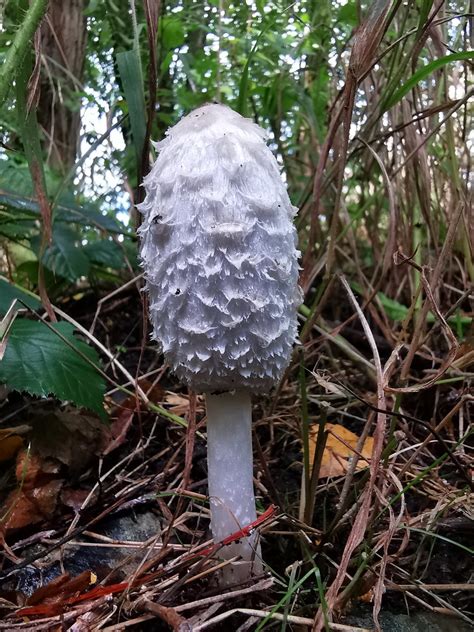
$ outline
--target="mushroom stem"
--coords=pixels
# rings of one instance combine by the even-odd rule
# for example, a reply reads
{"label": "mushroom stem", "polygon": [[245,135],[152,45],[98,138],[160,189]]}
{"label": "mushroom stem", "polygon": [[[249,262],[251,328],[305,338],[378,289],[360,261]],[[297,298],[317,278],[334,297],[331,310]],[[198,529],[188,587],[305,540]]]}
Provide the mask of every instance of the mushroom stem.
{"label": "mushroom stem", "polygon": [[[256,520],[256,512],[253,482],[253,464],[251,423],[252,419],[251,396],[247,391],[233,391],[216,395],[206,394],[208,457],[208,479],[211,514],[211,527],[214,541],[218,542]],[[262,572],[261,556],[257,532],[225,547],[218,554],[226,560],[239,555],[239,560],[223,568],[222,583],[227,584],[239,583],[248,580],[251,576]]]}

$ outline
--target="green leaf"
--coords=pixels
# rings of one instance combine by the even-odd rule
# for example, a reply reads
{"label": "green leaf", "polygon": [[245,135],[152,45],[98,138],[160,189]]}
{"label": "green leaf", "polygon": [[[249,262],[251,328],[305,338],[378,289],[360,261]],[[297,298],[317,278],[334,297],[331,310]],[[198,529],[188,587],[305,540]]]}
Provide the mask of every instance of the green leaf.
{"label": "green leaf", "polygon": [[140,164],[146,133],[146,115],[145,102],[141,64],[138,51],[135,48],[131,50],[118,53],[116,58],[125,97],[127,103],[134,146],[138,164]]}
{"label": "green leaf", "polygon": [[82,250],[91,262],[115,269],[122,268],[124,264],[124,255],[119,245],[112,241],[106,240],[99,240],[87,244]]}
{"label": "green leaf", "polygon": [[26,53],[18,70],[16,82],[16,107],[21,138],[36,196],[39,201],[43,200],[43,204],[40,204],[42,231],[43,236],[50,234],[51,228],[51,208],[49,204],[40,138],[39,128],[37,119],[36,108],[30,107],[28,103],[29,93],[28,85],[33,71],[33,58],[32,49]]}
{"label": "green leaf", "polygon": [[237,111],[243,116],[248,116],[248,109],[247,105],[248,95],[249,71],[250,65],[255,54],[260,40],[264,34],[266,29],[264,29],[259,34],[247,58],[241,77],[239,87],[239,93],[237,105]]}
{"label": "green leaf", "polygon": [[84,253],[82,246],[78,246],[79,236],[71,229],[63,225],[55,223],[53,230],[53,236],[52,245],[47,248],[43,255],[43,264],[56,275],[63,277],[73,282],[82,276],[87,276],[90,266],[89,260]]}
{"label": "green leaf", "polygon": [[101,211],[90,204],[76,204],[69,202],[67,203],[60,203],[55,206],[55,217],[56,221],[70,222],[74,222],[91,226],[100,229],[115,233],[125,234],[128,230],[114,217],[104,215]]}
{"label": "green leaf", "polygon": [[[56,221],[67,222],[75,222],[100,229],[119,234],[126,234],[127,230],[118,220],[102,213],[95,207],[90,204],[79,204],[59,202],[55,207],[55,217]],[[0,188],[0,208],[2,206],[29,214],[36,218],[39,214],[39,207],[37,202],[29,196],[22,195],[5,188]],[[16,218],[18,221],[19,217],[17,214]]]}
{"label": "green leaf", "polygon": [[[99,359],[95,350],[74,336],[74,328],[70,323],[62,322],[53,324],[53,331],[43,322],[16,318],[8,336],[5,354],[0,364],[0,382],[17,391],[26,391],[31,394],[45,397],[52,394],[63,401],[72,401],[75,405],[91,409],[104,417],[103,400],[105,385],[103,377],[87,361],[84,356],[98,367]],[[68,341],[66,342],[54,332],[58,331]]]}
{"label": "green leaf", "polygon": [[20,299],[33,310],[35,310],[41,307],[41,303],[39,299],[19,286],[10,283],[4,278],[0,276],[0,316],[4,316],[15,299]]}
{"label": "green leaf", "polygon": [[[16,269],[14,279],[19,286],[37,288],[39,273],[39,260],[27,260],[16,265]],[[48,268],[43,265],[43,274],[46,290],[51,299],[55,299],[70,282],[62,277],[56,277]]]}
{"label": "green leaf", "polygon": [[352,27],[356,26],[358,22],[358,18],[357,9],[355,2],[351,1],[344,5],[340,7],[337,13],[338,22],[339,21],[348,25]]}
{"label": "green leaf", "polygon": [[465,51],[448,55],[435,60],[427,64],[414,73],[408,81],[397,89],[384,105],[384,111],[386,111],[398,102],[421,81],[440,68],[452,62],[474,59],[474,50],[469,51]]}
{"label": "green leaf", "polygon": [[4,216],[0,217],[0,235],[6,237],[7,239],[21,241],[28,237],[33,232],[36,227],[32,220],[17,221],[12,217]]}
{"label": "green leaf", "polygon": [[[377,297],[384,309],[387,316],[393,321],[400,322],[406,318],[409,312],[409,308],[396,300],[392,299],[382,292],[377,292]],[[462,327],[470,325],[472,318],[458,314],[449,317],[447,321],[457,324]],[[426,322],[431,324],[436,321],[435,315],[430,311],[429,311],[426,318]],[[362,295],[363,295],[360,285],[354,282],[350,285],[355,291]]]}
{"label": "green leaf", "polygon": [[29,198],[34,195],[34,191],[28,166],[26,162],[20,160],[8,159],[2,159],[0,162],[0,189],[7,189],[15,192],[16,195],[23,195]]}
{"label": "green leaf", "polygon": [[419,18],[418,29],[420,32],[428,18],[431,8],[433,4],[433,0],[421,0],[421,6],[419,9]]}
{"label": "green leaf", "polygon": [[[251,49],[246,61],[241,77],[239,85],[239,92],[237,104],[237,111],[244,116],[248,116],[248,108],[247,104],[248,98],[249,72],[251,63],[257,52],[259,44],[264,36],[271,40],[273,30],[281,13],[281,16],[290,9],[294,5],[291,5],[275,16],[259,33]],[[272,65],[274,63],[272,59]]]}
{"label": "green leaf", "polygon": [[180,19],[174,16],[164,16],[162,20],[162,40],[163,48],[166,50],[174,49],[184,44],[186,37],[183,25]]}
{"label": "green leaf", "polygon": [[388,297],[382,292],[378,292],[377,295],[381,303],[384,308],[385,312],[389,318],[395,321],[403,321],[406,317],[408,313],[408,308],[404,305],[395,300]]}
{"label": "green leaf", "polygon": [[39,208],[37,203],[32,201],[31,198],[16,194],[10,191],[0,189],[0,205],[8,208],[26,212],[31,212],[35,214],[35,215],[39,213]]}

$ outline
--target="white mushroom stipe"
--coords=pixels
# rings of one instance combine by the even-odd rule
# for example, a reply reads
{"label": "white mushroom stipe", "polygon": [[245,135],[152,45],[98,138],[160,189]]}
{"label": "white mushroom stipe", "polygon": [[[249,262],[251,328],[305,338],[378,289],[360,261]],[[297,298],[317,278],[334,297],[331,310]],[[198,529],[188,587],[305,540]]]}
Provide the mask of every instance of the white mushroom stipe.
{"label": "white mushroom stipe", "polygon": [[[207,434],[208,444],[208,468],[209,494],[211,510],[211,530],[216,541],[221,541],[227,536],[254,522],[257,518],[253,485],[252,438],[251,422],[252,418],[251,395],[244,391],[206,396],[206,401],[208,420]],[[227,584],[239,583],[246,580],[250,575],[262,573],[261,553],[256,532],[247,538],[243,538],[241,542],[228,545],[224,556],[228,559],[238,555],[243,560],[223,568],[223,581]]]}
{"label": "white mushroom stipe", "polygon": [[[154,333],[166,360],[179,378],[193,390],[206,393],[227,392],[227,395],[209,395],[207,401],[209,468],[213,536],[217,542],[255,519],[252,476],[249,394],[268,390],[277,383],[288,365],[297,330],[297,309],[301,302],[301,292],[298,286],[298,266],[297,235],[292,221],[296,211],[290,202],[275,159],[265,142],[266,134],[260,127],[223,105],[206,105],[192,112],[167,132],[166,139],[157,144],[159,156],[144,182],[147,197],[139,207],[145,217],[141,229],[141,255],[148,287],[150,312]],[[238,551],[252,575],[259,566],[249,564],[249,551],[254,548],[254,540],[250,538],[221,552],[229,559]],[[220,451],[240,457],[228,471],[225,459],[218,456]],[[246,438],[240,438],[241,428]]]}

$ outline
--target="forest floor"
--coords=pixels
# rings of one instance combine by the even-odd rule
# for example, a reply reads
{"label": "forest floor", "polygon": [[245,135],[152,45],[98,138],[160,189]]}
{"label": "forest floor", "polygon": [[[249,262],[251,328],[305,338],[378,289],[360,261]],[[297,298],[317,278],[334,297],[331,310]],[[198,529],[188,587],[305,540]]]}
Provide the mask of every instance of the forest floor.
{"label": "forest floor", "polygon": [[[150,409],[137,394],[127,395],[114,388],[105,399],[109,421],[50,399],[37,399],[11,392],[2,406],[2,553],[0,593],[0,629],[63,630],[297,630],[314,629],[362,632],[376,627],[372,613],[380,608],[382,630],[469,630],[474,624],[472,545],[473,525],[468,436],[469,415],[459,416],[473,402],[466,381],[452,381],[409,396],[383,420],[383,450],[376,478],[370,476],[374,429],[380,421],[373,374],[366,369],[372,353],[363,329],[354,319],[343,331],[352,352],[330,343],[325,335],[316,336],[305,348],[304,365],[297,352],[287,379],[274,396],[256,399],[254,413],[255,475],[260,516],[255,527],[260,532],[266,573],[250,584],[223,590],[216,586],[218,555],[210,540],[206,474],[205,411],[203,397],[187,393],[167,370],[143,326],[143,306],[135,291],[125,290],[104,303],[97,317],[97,297],[88,294],[67,306],[68,314],[88,330],[96,319],[95,336],[115,354],[116,361],[105,368],[109,376],[123,383],[120,366],[135,376],[148,401],[166,410],[167,416]],[[313,502],[302,501],[304,416],[309,425],[308,442],[312,477],[306,482]],[[352,315],[328,305],[324,317],[329,329]],[[434,362],[427,355],[415,357],[415,370],[422,376]],[[359,512],[372,480],[375,487],[365,516]],[[391,351],[378,339],[381,362],[386,362]],[[339,589],[331,594],[340,567],[346,568]],[[351,470],[351,457],[359,452],[359,464]]]}

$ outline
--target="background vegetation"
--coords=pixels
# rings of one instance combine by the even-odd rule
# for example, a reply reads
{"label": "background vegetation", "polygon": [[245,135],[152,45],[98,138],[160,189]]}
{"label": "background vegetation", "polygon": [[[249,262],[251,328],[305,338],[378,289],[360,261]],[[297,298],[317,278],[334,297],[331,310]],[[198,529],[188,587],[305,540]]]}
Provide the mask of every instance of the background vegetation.
{"label": "background vegetation", "polygon": [[[14,577],[95,525],[136,503],[141,511],[157,513],[163,557],[143,553],[128,584],[117,590],[110,573],[102,573],[87,605],[94,624],[137,618],[137,626],[159,619],[178,630],[188,616],[199,630],[221,621],[237,630],[308,625],[318,629],[345,629],[333,621],[363,601],[372,601],[375,626],[381,606],[404,611],[404,604],[450,614],[471,625],[469,546],[472,539],[470,447],[474,358],[474,214],[469,200],[472,156],[472,7],[468,2],[435,0],[262,2],[125,0],[9,0],[1,5],[0,132],[0,384],[1,393],[0,460],[4,463],[2,524],[5,615],[10,617],[37,585],[13,597]],[[204,541],[207,524],[202,401],[184,390],[167,371],[149,338],[135,232],[140,220],[134,206],[142,199],[141,182],[155,156],[149,143],[194,107],[212,100],[222,101],[267,128],[293,203],[297,206],[305,302],[300,312],[301,334],[292,365],[275,395],[257,401],[255,431],[257,488],[262,511],[276,504],[262,525],[263,553],[275,576],[272,588],[265,579],[252,590],[179,611],[212,587],[212,561],[204,557],[198,565],[188,550]],[[85,583],[77,588],[35,597],[27,613],[55,623],[64,612],[71,624],[83,615]],[[41,530],[53,528],[55,540],[42,540]]]}

